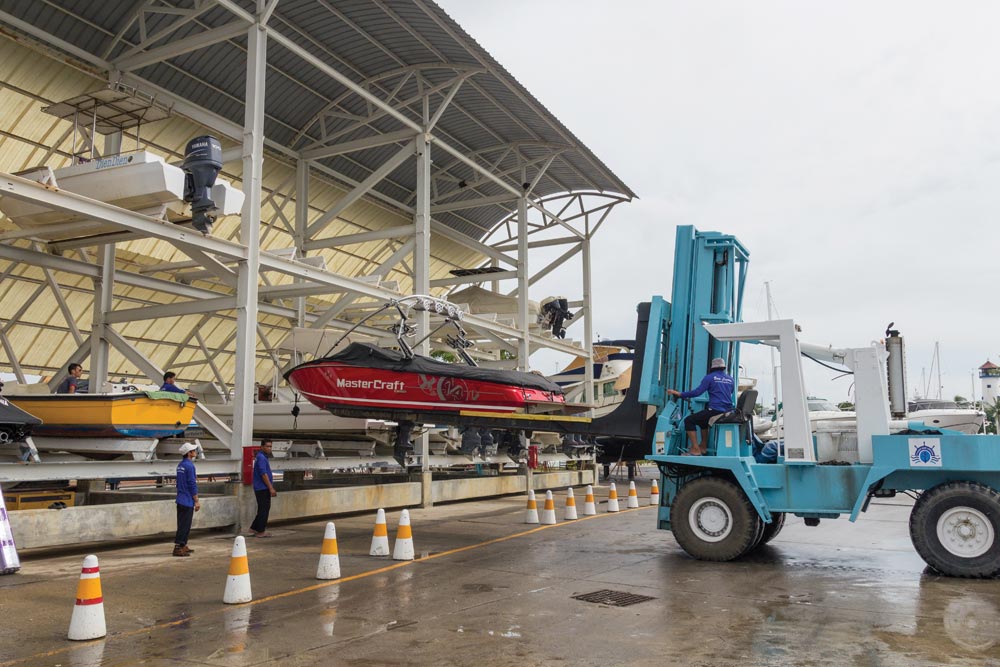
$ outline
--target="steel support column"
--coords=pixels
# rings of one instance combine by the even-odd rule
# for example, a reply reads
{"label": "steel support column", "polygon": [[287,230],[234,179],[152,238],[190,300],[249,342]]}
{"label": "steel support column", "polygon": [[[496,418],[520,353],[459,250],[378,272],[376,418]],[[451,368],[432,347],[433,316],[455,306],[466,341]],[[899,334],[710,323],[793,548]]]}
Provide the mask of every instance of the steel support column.
{"label": "steel support column", "polygon": [[257,307],[258,290],[260,217],[263,152],[263,134],[267,33],[265,27],[256,23],[248,30],[248,58],[246,81],[243,168],[243,190],[245,198],[241,219],[240,243],[248,250],[246,258],[237,263],[237,295],[235,396],[232,431],[233,435],[230,444],[231,459],[241,458],[241,448],[252,441],[252,428],[253,389],[255,384]]}
{"label": "steel support column", "polygon": [[[305,248],[309,215],[309,161],[300,159],[296,163],[295,229],[294,242],[298,259],[304,257],[306,252]],[[302,296],[296,299],[296,326],[301,327],[305,326],[306,297]],[[301,283],[302,279],[296,277],[295,283]]]}
{"label": "steel support column", "polygon": [[107,322],[106,318],[112,307],[115,272],[115,244],[107,244],[101,250],[101,271],[100,278],[94,281],[93,322],[91,333],[91,344],[90,393],[97,393],[102,391],[103,384],[108,380],[108,366],[109,346],[106,333]]}
{"label": "steel support column", "polygon": [[[518,198],[518,272],[517,285],[518,323],[521,333],[521,337],[518,342],[518,369],[522,371],[529,371],[530,341],[529,302],[528,293],[529,287],[528,242],[528,199],[523,196]],[[526,173],[522,170],[522,182],[526,181]]]}
{"label": "steel support column", "polygon": [[586,239],[581,242],[582,248],[582,275],[584,335],[583,345],[586,357],[585,366],[584,391],[584,403],[593,404],[595,400],[594,389],[593,333],[592,298],[591,263],[591,242],[589,234]]}
{"label": "steel support column", "polygon": [[[413,257],[414,284],[413,289],[415,294],[430,295],[430,239],[431,163],[431,147],[426,135],[421,134],[416,138],[416,204],[414,218],[415,227]],[[422,474],[423,506],[431,505],[431,493],[429,469],[429,436],[425,433],[419,441]],[[430,317],[428,312],[420,311],[417,316],[417,326],[420,336],[426,336],[430,331]],[[426,338],[418,345],[417,354],[430,355],[430,340]]]}

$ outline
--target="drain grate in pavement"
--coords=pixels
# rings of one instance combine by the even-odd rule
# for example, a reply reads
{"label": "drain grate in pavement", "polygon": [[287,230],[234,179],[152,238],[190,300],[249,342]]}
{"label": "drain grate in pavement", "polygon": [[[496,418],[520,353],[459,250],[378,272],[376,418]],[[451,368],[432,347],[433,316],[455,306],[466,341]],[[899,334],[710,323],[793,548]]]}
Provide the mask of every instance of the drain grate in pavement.
{"label": "drain grate in pavement", "polygon": [[579,595],[570,596],[575,599],[593,603],[619,607],[623,607],[632,605],[655,599],[656,598],[652,597],[619,591],[607,590],[607,589]]}

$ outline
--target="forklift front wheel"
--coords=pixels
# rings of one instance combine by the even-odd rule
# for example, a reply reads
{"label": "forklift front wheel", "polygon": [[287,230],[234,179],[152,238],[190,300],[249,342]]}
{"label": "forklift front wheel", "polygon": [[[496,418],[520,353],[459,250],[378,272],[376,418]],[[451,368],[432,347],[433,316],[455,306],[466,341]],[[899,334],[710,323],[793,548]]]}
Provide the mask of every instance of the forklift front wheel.
{"label": "forklift front wheel", "polygon": [[920,556],[933,568],[946,575],[962,577],[991,577],[1000,574],[1000,494],[990,487],[974,482],[950,482],[933,488],[923,493],[915,504],[910,517],[911,539]]}
{"label": "forklift front wheel", "polygon": [[679,545],[690,555],[698,560],[728,561],[739,557],[755,545],[761,536],[762,524],[753,506],[739,487],[731,481],[720,477],[707,476],[698,478],[683,485],[677,493],[671,507],[672,530]]}

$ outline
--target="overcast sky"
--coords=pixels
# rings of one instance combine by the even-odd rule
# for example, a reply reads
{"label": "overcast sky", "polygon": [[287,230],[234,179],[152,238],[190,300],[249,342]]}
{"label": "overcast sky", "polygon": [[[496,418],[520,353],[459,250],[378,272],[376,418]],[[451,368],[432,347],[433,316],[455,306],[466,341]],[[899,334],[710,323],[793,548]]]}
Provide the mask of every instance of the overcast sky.
{"label": "overcast sky", "polygon": [[[943,396],[972,393],[971,373],[988,358],[1000,364],[1000,322],[996,305],[1000,284],[1000,84],[1000,3],[984,2],[630,1],[614,3],[577,0],[438,1],[458,22],[639,195],[638,201],[618,207],[596,238],[594,270],[596,332],[605,337],[632,337],[635,304],[655,293],[669,297],[675,224],[737,235],[751,253],[744,319],[766,319],[763,282],[769,281],[779,313],[802,324],[804,341],[858,347],[880,337],[891,320],[906,338],[910,394],[922,393],[922,368],[929,373],[935,340],[941,345]],[[807,368],[808,392],[836,400],[847,399],[851,380]],[[762,396],[770,395],[768,355],[744,348],[745,373],[762,379]],[[567,273],[540,283],[532,298],[555,292],[580,299],[578,280]]]}

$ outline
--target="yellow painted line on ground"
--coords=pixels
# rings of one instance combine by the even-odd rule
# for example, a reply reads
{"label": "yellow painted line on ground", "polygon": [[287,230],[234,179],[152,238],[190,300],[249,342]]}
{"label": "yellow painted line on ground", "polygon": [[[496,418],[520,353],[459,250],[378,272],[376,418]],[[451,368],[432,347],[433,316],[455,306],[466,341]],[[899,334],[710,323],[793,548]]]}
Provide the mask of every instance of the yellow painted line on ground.
{"label": "yellow painted line on ground", "polygon": [[629,512],[647,509],[656,506],[646,505],[638,508],[624,509],[616,513],[607,512],[549,525],[542,525],[528,530],[470,545],[436,553],[411,561],[403,561],[365,572],[268,596],[240,605],[221,606],[215,610],[170,621],[110,635],[106,638],[80,643],[0,663],[0,667],[8,667],[28,661],[58,655],[90,646],[102,641],[109,641],[131,637],[156,630],[170,628],[218,613],[235,606],[252,606],[313,591],[331,586],[358,580],[397,569],[534,534],[541,531],[579,523],[584,521],[623,514]]}

